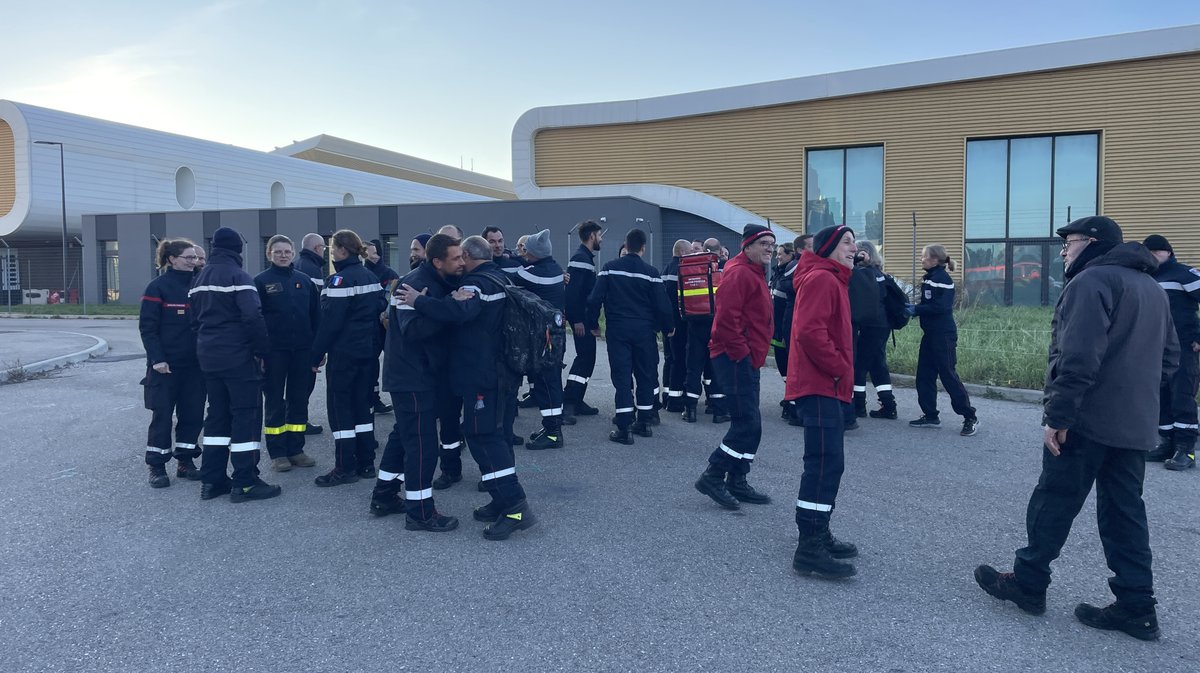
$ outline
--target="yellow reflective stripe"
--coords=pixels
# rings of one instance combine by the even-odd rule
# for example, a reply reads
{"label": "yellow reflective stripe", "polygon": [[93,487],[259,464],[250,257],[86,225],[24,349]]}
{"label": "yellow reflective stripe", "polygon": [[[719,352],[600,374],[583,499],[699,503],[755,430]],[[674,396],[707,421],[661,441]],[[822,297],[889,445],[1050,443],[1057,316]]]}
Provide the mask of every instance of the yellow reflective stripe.
{"label": "yellow reflective stripe", "polygon": [[294,432],[298,432],[302,433],[306,431],[308,425],[304,424],[290,424],[283,426],[285,431]]}
{"label": "yellow reflective stripe", "polygon": [[[687,296],[706,295],[710,292],[708,288],[701,288],[699,289],[688,289],[682,290],[682,295],[686,297]],[[720,287],[712,288],[712,292],[715,293]]]}
{"label": "yellow reflective stripe", "polygon": [[276,435],[281,434],[287,431],[287,426],[281,426],[277,427],[264,427],[264,433],[267,435]]}

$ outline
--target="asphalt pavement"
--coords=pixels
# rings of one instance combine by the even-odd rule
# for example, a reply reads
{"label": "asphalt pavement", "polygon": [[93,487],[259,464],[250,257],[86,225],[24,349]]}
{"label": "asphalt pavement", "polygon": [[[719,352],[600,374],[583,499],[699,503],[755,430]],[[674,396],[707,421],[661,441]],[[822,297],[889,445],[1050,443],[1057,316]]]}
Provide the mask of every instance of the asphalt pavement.
{"label": "asphalt pavement", "polygon": [[[606,441],[613,404],[603,347],[587,398],[603,411],[565,429],[566,449],[538,452],[517,449],[517,470],[540,523],[505,542],[486,542],[469,512],[487,499],[473,488],[479,473],[468,457],[464,482],[436,494],[438,510],[461,518],[460,529],[446,534],[405,531],[402,517],[372,518],[367,510],[371,481],[322,490],[311,479],[332,466],[331,436],[308,437],[318,467],[277,474],[264,467],[263,478],[284,487],[281,497],[263,502],[199,501],[199,484],[174,480],[168,489],[150,490],[143,461],[147,413],[138,383],[146,367],[134,321],[0,320],[0,331],[50,329],[97,335],[110,345],[108,354],[36,379],[0,388],[0,671],[517,671],[1200,671],[1200,589],[1192,567],[1200,554],[1200,471],[1175,473],[1148,465],[1146,487],[1163,641],[1153,644],[1085,628],[1071,616],[1076,602],[1108,603],[1107,576],[1090,499],[1057,563],[1045,616],[1032,617],[981,592],[970,575],[980,562],[1010,568],[1013,551],[1023,544],[1025,506],[1040,469],[1040,414],[1035,405],[976,398],[982,428],[976,437],[961,438],[944,396],[943,430],[911,430],[903,420],[919,416],[912,390],[898,390],[902,421],[866,419],[847,438],[847,467],[833,521],[835,535],[859,545],[858,576],[838,584],[796,575],[790,567],[796,536],[793,513],[801,469],[802,433],[778,419],[782,383],[774,372],[763,373],[764,436],[750,482],[775,498],[770,505],[723,511],[691,487],[725,428],[704,417],[694,426],[666,413],[654,436],[628,447]],[[323,376],[311,404],[314,421],[325,425]],[[525,435],[539,423],[528,411],[516,423]],[[391,416],[376,416],[376,436],[384,442]]]}

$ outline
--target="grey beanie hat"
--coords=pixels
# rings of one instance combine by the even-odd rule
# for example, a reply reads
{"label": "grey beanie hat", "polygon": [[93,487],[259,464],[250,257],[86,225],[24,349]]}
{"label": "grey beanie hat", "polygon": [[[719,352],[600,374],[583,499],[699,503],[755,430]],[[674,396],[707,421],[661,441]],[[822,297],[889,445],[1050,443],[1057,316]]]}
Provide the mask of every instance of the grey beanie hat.
{"label": "grey beanie hat", "polygon": [[546,258],[552,256],[552,244],[549,229],[543,229],[537,233],[529,236],[525,243],[525,249],[531,255],[538,258]]}

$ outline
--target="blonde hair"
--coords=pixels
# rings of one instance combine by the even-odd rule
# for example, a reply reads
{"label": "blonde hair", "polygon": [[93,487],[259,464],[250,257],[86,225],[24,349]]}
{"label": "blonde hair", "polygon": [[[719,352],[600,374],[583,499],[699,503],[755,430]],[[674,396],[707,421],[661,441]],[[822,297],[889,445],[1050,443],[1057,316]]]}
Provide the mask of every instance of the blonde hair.
{"label": "blonde hair", "polygon": [[939,264],[945,264],[949,271],[955,271],[956,265],[950,257],[945,247],[939,244],[925,246],[922,254],[926,254],[938,261]]}

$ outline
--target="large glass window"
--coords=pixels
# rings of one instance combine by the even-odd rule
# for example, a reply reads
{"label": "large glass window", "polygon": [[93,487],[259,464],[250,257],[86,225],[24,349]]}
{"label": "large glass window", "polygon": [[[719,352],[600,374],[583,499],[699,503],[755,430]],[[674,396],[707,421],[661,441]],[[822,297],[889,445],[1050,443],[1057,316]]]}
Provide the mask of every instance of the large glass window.
{"label": "large glass window", "polygon": [[858,236],[882,244],[883,230],[883,146],[871,146],[837,149],[809,150],[806,155],[806,210],[805,219],[807,232],[814,233],[827,226],[845,224],[854,230]]}
{"label": "large glass window", "polygon": [[100,249],[101,259],[101,303],[116,303],[120,297],[119,284],[119,254],[117,241],[103,241]]}
{"label": "large glass window", "polygon": [[[1055,229],[1079,217],[1096,214],[1098,206],[1099,133],[968,140],[966,151],[965,224],[967,259],[965,285],[971,301],[998,304],[1039,305],[1056,301],[1062,287],[1062,266]],[[1001,267],[998,274],[991,262],[998,260]]]}

